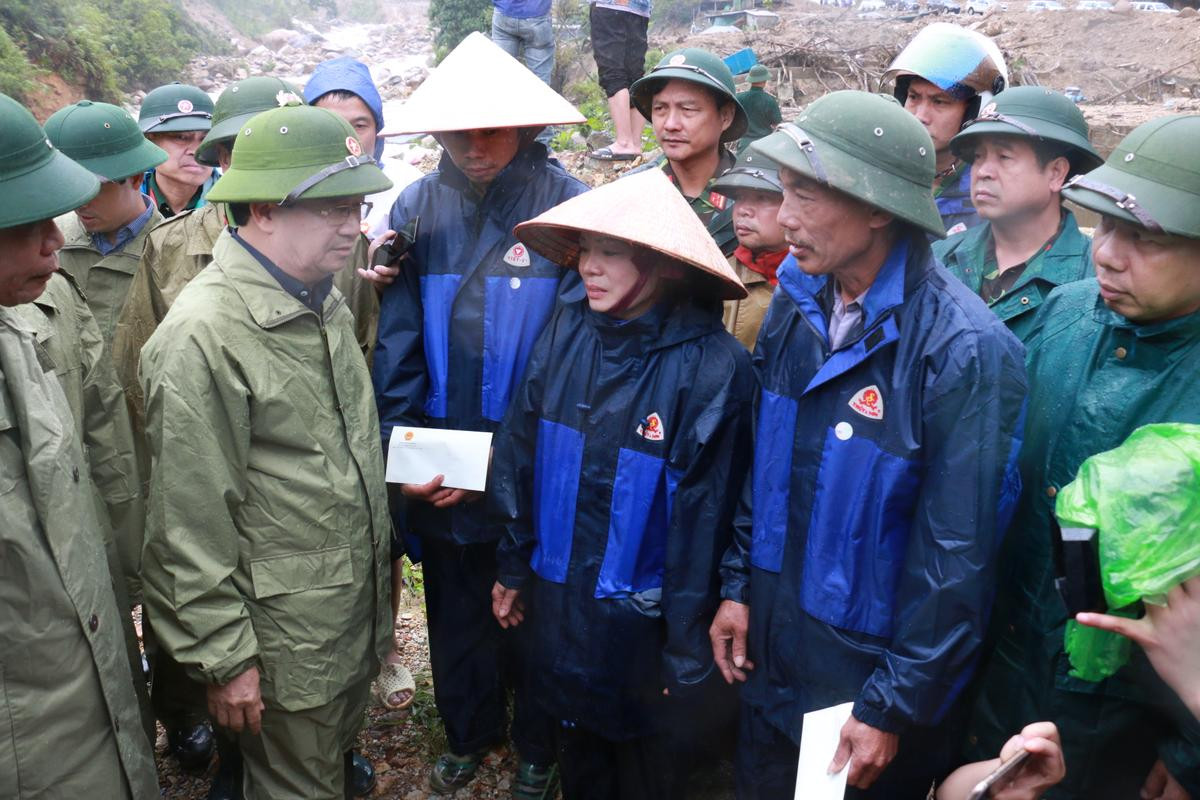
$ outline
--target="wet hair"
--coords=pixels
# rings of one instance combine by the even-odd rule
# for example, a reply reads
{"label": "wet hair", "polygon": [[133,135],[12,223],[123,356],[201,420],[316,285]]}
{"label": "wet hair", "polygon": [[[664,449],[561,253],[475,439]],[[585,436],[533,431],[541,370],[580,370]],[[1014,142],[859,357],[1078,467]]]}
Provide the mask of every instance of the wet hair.
{"label": "wet hair", "polygon": [[228,217],[235,227],[241,227],[246,225],[250,218],[250,203],[240,202],[227,203]]}
{"label": "wet hair", "polygon": [[334,89],[323,94],[313,100],[309,105],[316,106],[323,100],[330,99],[343,101],[354,100],[359,100],[369,107],[369,105],[361,96],[354,92],[343,89]]}
{"label": "wet hair", "polygon": [[724,287],[720,279],[691,265],[682,262],[641,245],[633,244],[632,263],[642,272],[654,271],[663,272],[665,267],[673,267],[679,271],[679,276],[665,276],[659,281],[659,296],[676,304],[691,303],[699,307],[720,307]]}

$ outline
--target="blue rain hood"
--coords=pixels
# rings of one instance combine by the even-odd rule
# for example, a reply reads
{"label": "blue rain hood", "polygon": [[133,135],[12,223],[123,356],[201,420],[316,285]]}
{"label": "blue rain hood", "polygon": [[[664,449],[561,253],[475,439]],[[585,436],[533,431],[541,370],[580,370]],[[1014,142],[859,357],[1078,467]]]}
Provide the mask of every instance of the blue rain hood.
{"label": "blue rain hood", "polygon": [[[377,134],[384,127],[382,99],[366,65],[348,56],[342,56],[321,63],[316,67],[312,76],[304,87],[304,101],[310,105],[324,95],[334,91],[346,91],[357,95],[370,109],[375,121]],[[381,157],[384,145],[383,139],[377,139],[374,156],[377,160]]]}

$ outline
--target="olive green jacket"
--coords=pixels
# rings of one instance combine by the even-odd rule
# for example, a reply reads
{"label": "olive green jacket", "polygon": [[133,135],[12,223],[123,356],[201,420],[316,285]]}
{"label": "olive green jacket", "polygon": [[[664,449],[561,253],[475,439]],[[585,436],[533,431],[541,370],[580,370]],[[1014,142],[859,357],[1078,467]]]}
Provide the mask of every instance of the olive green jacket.
{"label": "olive green jacket", "polygon": [[1196,797],[1200,797],[1200,725],[1157,678],[1138,647],[1131,662],[1110,679],[1094,683],[1071,677],[1063,643],[1066,609],[1055,589],[1055,562],[1052,525],[1057,492],[1076,477],[1079,466],[1088,456],[1117,447],[1139,426],[1159,422],[1200,423],[1196,378],[1200,373],[1200,312],[1172,321],[1148,325],[1134,324],[1103,306],[1095,279],[1062,286],[1048,297],[1029,337],[1027,364],[1030,382],[1025,432],[1019,461],[1023,490],[1001,551],[998,594],[992,617],[995,649],[981,668],[981,690],[970,732],[968,756],[978,758],[997,752],[1007,738],[1031,720],[1053,720],[1060,728],[1068,772],[1066,780],[1046,797],[1095,799],[1118,795],[1133,797],[1157,755],[1163,758],[1171,772]]}
{"label": "olive green jacket", "polygon": [[[1027,344],[1037,312],[1047,297],[1057,286],[1093,276],[1090,239],[1081,232],[1072,213],[1064,208],[1059,232],[1049,248],[1031,257],[1024,271],[1009,290],[988,305],[1017,337]],[[946,268],[976,294],[981,292],[983,282],[994,264],[991,223],[985,222],[961,233],[932,243],[933,252]]]}
{"label": "olive green jacket", "polygon": [[0,776],[0,797],[133,797],[139,800],[159,797],[151,746],[142,729],[120,619],[129,612],[117,606],[87,468],[69,407],[49,360],[22,319],[10,308],[0,308],[0,554]]}
{"label": "olive green jacket", "polygon": [[62,215],[56,221],[64,236],[65,242],[58,255],[61,268],[72,276],[87,298],[88,304],[96,321],[106,348],[111,344],[117,321],[125,302],[133,276],[137,269],[150,230],[164,218],[154,209],[149,220],[132,240],[116,251],[103,256],[93,245],[90,234],[84,229],[75,212]]}
{"label": "olive green jacket", "polygon": [[[139,353],[185,286],[212,261],[214,245],[225,227],[224,205],[214,204],[183,212],[162,222],[149,233],[112,341],[112,354],[119,381],[125,390],[133,418],[134,428],[140,435],[143,429],[144,412],[142,392],[138,377]],[[378,297],[372,286],[357,276],[356,267],[365,266],[368,243],[361,236],[347,266],[335,278],[335,283],[347,299],[355,320],[356,337],[363,352],[369,356],[375,342],[378,313]]]}
{"label": "olive green jacket", "polygon": [[53,275],[42,295],[34,301],[15,308],[44,350],[63,389],[75,423],[76,435],[82,443],[105,519],[111,524],[111,538],[130,597],[140,596],[139,579],[145,513],[134,438],[123,393],[116,380],[111,363],[105,356],[100,332],[83,296],[66,273]]}
{"label": "olive green jacket", "polygon": [[253,665],[260,667],[264,702],[271,707],[295,711],[325,704],[355,682],[369,678],[390,646],[390,525],[378,424],[370,376],[354,337],[353,318],[340,291],[331,290],[319,317],[289,294],[227,231],[215,242],[213,262],[187,286],[142,351],[141,370],[152,459],[149,520],[143,562],[144,595],[161,645],[194,676],[207,683],[223,684]]}

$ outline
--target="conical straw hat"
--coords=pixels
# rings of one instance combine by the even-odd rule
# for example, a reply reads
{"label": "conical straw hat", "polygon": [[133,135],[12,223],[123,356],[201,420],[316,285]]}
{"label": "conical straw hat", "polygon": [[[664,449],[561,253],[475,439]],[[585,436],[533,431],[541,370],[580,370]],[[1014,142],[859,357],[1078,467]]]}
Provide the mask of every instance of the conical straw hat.
{"label": "conical straw hat", "polygon": [[586,119],[577,109],[543,82],[536,75],[481,33],[473,32],[462,41],[430,74],[388,122],[381,134],[387,136],[409,133],[430,133],[476,129],[526,127],[582,123]]}
{"label": "conical straw hat", "polygon": [[516,225],[515,234],[525,244],[553,262],[572,268],[578,268],[580,233],[587,232],[622,240],[651,250],[671,258],[685,266],[700,270],[720,279],[723,299],[740,299],[747,296],[747,291],[703,224],[678,190],[659,169],[648,169],[591,190],[559,204],[533,219]]}

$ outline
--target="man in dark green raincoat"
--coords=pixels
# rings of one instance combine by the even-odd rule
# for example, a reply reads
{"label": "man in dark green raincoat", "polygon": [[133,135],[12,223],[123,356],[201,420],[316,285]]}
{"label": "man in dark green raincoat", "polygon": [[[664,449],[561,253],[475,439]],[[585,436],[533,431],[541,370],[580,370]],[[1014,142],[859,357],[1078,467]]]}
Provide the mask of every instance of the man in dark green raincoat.
{"label": "man in dark green raincoat", "polygon": [[1024,489],[1003,546],[998,599],[993,615],[992,640],[996,646],[982,670],[981,688],[968,738],[968,755],[973,758],[995,752],[1006,738],[1033,720],[1053,720],[1061,730],[1068,775],[1047,797],[1101,800],[1141,796],[1169,800],[1200,796],[1200,724],[1157,677],[1140,650],[1115,676],[1094,684],[1071,676],[1063,645],[1066,609],[1054,587],[1054,498],[1088,456],[1119,446],[1136,427],[1157,422],[1200,422],[1196,377],[1200,372],[1200,153],[1200,116],[1166,116],[1146,123],[1129,133],[1103,165],[1069,182],[1063,192],[1067,199],[1102,215],[1091,246],[1096,278],[1060,287],[1050,295],[1027,338],[1030,393],[1020,465]]}
{"label": "man in dark green raincoat", "polygon": [[1098,166],[1102,160],[1089,144],[1087,123],[1075,104],[1061,94],[1041,87],[1023,86],[1002,91],[950,143],[956,155],[971,166],[971,197],[983,224],[932,244],[934,254],[955,276],[977,293],[1020,339],[1028,338],[1038,309],[1055,286],[1092,276],[1090,242],[1079,230],[1072,213],[1061,205],[1061,189],[1070,177]]}

